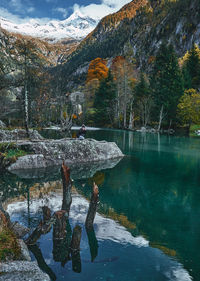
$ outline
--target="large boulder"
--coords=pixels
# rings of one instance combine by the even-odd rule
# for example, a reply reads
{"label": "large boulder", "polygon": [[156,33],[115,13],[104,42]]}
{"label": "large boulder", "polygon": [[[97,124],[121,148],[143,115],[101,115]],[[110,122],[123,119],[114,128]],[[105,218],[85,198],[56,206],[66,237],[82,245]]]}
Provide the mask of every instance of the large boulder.
{"label": "large boulder", "polygon": [[0,281],[11,281],[9,280],[16,281],[28,281],[26,280],[33,281],[50,281],[50,279],[48,275],[41,270],[38,266],[36,262],[24,261],[16,261],[12,262],[0,263],[0,270],[1,274],[0,277]]}
{"label": "large boulder", "polygon": [[[17,129],[13,130],[0,130],[0,141],[12,141],[14,142],[19,140],[23,140],[27,139],[26,131],[23,129]],[[32,140],[41,140],[44,138],[36,131],[38,130],[30,130],[29,132],[31,141]]]}
{"label": "large boulder", "polygon": [[13,164],[7,169],[10,171],[23,169],[44,168],[59,165],[64,161],[68,165],[76,163],[85,163],[103,161],[111,159],[115,159],[123,157],[123,155],[121,151],[115,143],[111,142],[102,141],[98,141],[91,139],[80,140],[76,139],[63,139],[59,140],[52,140],[34,141],[18,142],[17,145],[22,149],[27,151],[31,151],[34,153],[32,155],[28,155],[21,157]]}

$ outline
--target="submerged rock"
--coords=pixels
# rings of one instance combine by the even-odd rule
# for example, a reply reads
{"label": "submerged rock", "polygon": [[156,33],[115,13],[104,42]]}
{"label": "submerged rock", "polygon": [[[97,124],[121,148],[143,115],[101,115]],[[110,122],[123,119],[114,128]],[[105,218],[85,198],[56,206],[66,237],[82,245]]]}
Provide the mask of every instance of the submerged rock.
{"label": "submerged rock", "polygon": [[8,168],[9,171],[26,169],[43,168],[59,165],[64,161],[67,165],[78,163],[85,163],[103,161],[107,161],[105,160],[120,158],[124,156],[122,152],[114,142],[98,141],[91,139],[80,140],[76,139],[62,139],[60,140],[53,140],[31,141],[21,141],[17,143],[18,147],[26,151],[32,151],[33,154],[20,157],[19,159]]}
{"label": "submerged rock", "polygon": [[6,281],[10,280],[15,281],[28,281],[26,280],[33,281],[50,281],[50,279],[48,275],[40,270],[36,262],[24,261],[16,261],[14,262],[0,263],[0,270],[1,274],[0,277],[0,281]]}

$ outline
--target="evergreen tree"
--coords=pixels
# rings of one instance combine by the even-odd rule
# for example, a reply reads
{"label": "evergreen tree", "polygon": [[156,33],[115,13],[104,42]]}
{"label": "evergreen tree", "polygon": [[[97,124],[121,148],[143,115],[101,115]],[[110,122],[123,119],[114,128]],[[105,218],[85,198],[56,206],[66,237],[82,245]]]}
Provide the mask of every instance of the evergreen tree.
{"label": "evergreen tree", "polygon": [[149,86],[146,79],[145,80],[145,76],[144,73],[141,73],[140,75],[140,79],[138,83],[136,84],[135,89],[135,94],[137,99],[139,99],[143,97],[147,96],[151,93],[150,92]]}
{"label": "evergreen tree", "polygon": [[199,89],[200,87],[200,50],[199,48],[195,43],[192,48],[188,53],[186,60],[183,67],[183,72],[186,73],[187,77],[186,75],[184,78],[186,82],[186,89],[192,88],[197,89]]}
{"label": "evergreen tree", "polygon": [[136,109],[137,111],[143,126],[146,127],[150,119],[150,116],[153,103],[151,94],[150,93],[149,83],[148,82],[146,77],[145,77],[144,73],[141,73],[139,82],[137,83],[134,90],[135,94],[135,101]]}
{"label": "evergreen tree", "polygon": [[100,85],[95,94],[95,96],[94,107],[96,111],[95,118],[95,124],[99,126],[112,125],[114,124],[115,109],[116,91],[116,86],[113,80],[113,76],[109,70],[108,76],[100,82]]}
{"label": "evergreen tree", "polygon": [[160,47],[155,60],[151,75],[151,84],[155,105],[155,109],[156,114],[160,113],[159,130],[160,128],[161,122],[165,117],[168,121],[172,122],[176,116],[176,111],[178,102],[183,93],[183,80],[176,55],[172,45],[167,46],[164,42]]}

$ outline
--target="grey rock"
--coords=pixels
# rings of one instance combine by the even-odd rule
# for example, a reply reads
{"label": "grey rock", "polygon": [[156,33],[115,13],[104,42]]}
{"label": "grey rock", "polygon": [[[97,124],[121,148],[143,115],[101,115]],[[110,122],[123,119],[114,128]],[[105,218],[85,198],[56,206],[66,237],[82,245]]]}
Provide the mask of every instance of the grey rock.
{"label": "grey rock", "polygon": [[[25,130],[21,129],[17,129],[13,130],[10,130],[12,131],[6,130],[0,130],[0,141],[14,141],[14,142],[19,140],[23,140],[27,139],[26,132]],[[36,131],[38,130],[30,130],[30,139],[33,140],[41,140],[44,138]]]}
{"label": "grey rock", "polygon": [[50,280],[49,276],[41,271],[38,266],[36,262],[22,261],[14,261],[16,262],[11,262],[1,263],[0,266],[0,270],[1,274],[0,277],[0,281],[50,281]]}
{"label": "grey rock", "polygon": [[31,141],[18,142],[17,145],[22,149],[33,151],[34,155],[28,155],[21,157],[13,164],[7,169],[10,171],[24,169],[44,168],[60,165],[64,160],[68,165],[78,163],[85,163],[103,161],[120,158],[124,156],[121,151],[115,143],[111,142],[102,141],[98,141],[91,139],[80,140],[76,139],[63,139],[59,140],[47,140],[31,142]]}
{"label": "grey rock", "polygon": [[21,249],[21,253],[20,260],[29,261],[31,261],[31,257],[30,256],[29,251],[26,244],[25,244],[23,240],[19,239],[18,241]]}
{"label": "grey rock", "polygon": [[6,128],[6,126],[4,122],[0,120],[0,128]]}
{"label": "grey rock", "polygon": [[11,227],[17,238],[23,238],[28,232],[29,234],[30,229],[22,225],[17,222],[13,222],[11,226]]}

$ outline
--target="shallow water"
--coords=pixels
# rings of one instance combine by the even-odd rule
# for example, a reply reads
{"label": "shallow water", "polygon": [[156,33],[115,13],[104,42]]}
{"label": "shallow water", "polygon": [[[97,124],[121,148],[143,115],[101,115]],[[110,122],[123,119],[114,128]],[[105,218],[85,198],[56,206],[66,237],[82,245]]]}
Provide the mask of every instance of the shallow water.
{"label": "shallow water", "polygon": [[[191,280],[200,280],[199,252],[200,218],[200,140],[195,138],[164,136],[149,134],[145,134],[114,130],[90,131],[86,137],[94,137],[100,140],[105,139],[111,141],[115,141],[126,155],[121,161],[112,165],[99,166],[90,173],[72,171],[76,191],[73,196],[68,226],[72,231],[77,222],[82,228],[81,249],[80,253],[81,263],[81,272],[77,273],[72,268],[72,261],[63,262],[67,251],[65,247],[57,248],[52,238],[53,231],[41,237],[37,242],[37,249],[33,249],[41,267],[48,272],[53,280],[83,280],[147,281],[178,280],[182,281]],[[34,178],[30,179],[30,175],[5,175],[0,177],[0,184],[4,199],[7,199],[8,210],[13,220],[17,220],[34,229],[42,217],[41,205],[47,205],[51,208],[52,212],[60,209],[62,203],[60,175],[57,169],[48,173],[41,172],[38,180],[38,172]],[[88,207],[88,201],[93,181],[98,182],[100,193],[100,199],[99,212],[95,219],[93,236],[88,238],[84,225]],[[31,254],[33,261],[35,256]],[[91,263],[91,257],[95,260]]]}

